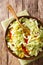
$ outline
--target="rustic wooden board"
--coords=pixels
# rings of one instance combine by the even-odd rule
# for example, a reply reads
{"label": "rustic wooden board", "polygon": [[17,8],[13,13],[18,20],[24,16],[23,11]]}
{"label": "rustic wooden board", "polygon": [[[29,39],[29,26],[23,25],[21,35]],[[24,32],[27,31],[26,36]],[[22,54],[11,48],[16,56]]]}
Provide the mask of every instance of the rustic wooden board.
{"label": "rustic wooden board", "polygon": [[[39,18],[41,21],[42,23],[43,21],[43,0],[39,0],[38,3],[38,12]],[[39,59],[39,65],[43,65],[43,57]]]}
{"label": "rustic wooden board", "polygon": [[[6,45],[4,39],[4,33],[5,35],[3,28],[1,26],[1,22],[0,25],[0,65],[7,65],[7,54]],[[6,7],[7,2],[8,4],[8,0],[2,0],[4,1],[0,0],[0,23],[3,19],[4,21],[7,17],[8,19],[8,13]]]}
{"label": "rustic wooden board", "polygon": [[31,15],[35,14],[38,10],[38,0],[23,0],[23,9],[26,9],[30,14],[31,12]]}
{"label": "rustic wooden board", "polygon": [[[0,0],[0,21],[4,20],[9,17],[12,16],[7,10],[6,6],[9,2],[11,4],[14,9],[15,9],[16,13],[21,11],[25,9],[32,15],[30,16],[34,16],[38,18],[43,22],[43,0]],[[20,64],[17,58],[12,55],[8,50],[7,52],[6,45],[4,39],[5,32],[4,31],[1,26],[1,23],[0,25],[0,65],[20,65]],[[30,65],[43,65],[43,58],[41,58],[29,64]]]}

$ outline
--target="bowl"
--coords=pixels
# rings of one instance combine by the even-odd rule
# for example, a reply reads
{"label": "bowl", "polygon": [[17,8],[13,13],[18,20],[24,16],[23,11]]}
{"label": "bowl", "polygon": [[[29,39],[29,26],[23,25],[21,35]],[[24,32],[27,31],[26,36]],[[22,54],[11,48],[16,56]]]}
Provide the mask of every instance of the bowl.
{"label": "bowl", "polygon": [[[8,29],[11,23],[12,23],[16,20],[14,19],[15,20],[11,21],[6,30],[5,34],[5,38],[6,46],[9,51],[11,54],[19,59],[28,60],[32,60],[42,55],[43,55],[43,51],[38,54],[39,55],[35,57],[35,56],[28,57],[24,57],[22,58],[18,57],[15,53],[12,53],[12,51],[9,47],[8,49],[8,45],[6,40],[6,36],[9,30]],[[38,24],[39,28],[41,24],[43,27],[43,23],[42,25],[41,21],[34,17],[30,16],[21,16],[17,18],[20,19],[21,17],[28,18],[28,19],[31,18],[36,19],[39,25]]]}

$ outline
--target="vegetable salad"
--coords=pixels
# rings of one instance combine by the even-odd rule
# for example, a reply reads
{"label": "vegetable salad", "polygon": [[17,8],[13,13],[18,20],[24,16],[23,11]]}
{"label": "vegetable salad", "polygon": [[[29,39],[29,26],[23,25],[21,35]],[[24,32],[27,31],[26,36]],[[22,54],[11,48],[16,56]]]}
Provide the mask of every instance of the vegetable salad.
{"label": "vegetable salad", "polygon": [[19,57],[21,58],[26,57],[36,56],[41,52],[43,51],[43,28],[40,24],[40,28],[38,25],[39,25],[36,19],[29,18],[29,19],[22,17],[24,18],[20,18],[19,20],[23,26],[28,28],[30,34],[27,36],[26,35],[27,32],[24,32],[23,28],[21,27],[18,21],[14,21],[14,22],[10,24],[8,33],[7,33],[6,38],[7,44],[9,49],[10,48],[13,52],[11,53],[14,53]]}

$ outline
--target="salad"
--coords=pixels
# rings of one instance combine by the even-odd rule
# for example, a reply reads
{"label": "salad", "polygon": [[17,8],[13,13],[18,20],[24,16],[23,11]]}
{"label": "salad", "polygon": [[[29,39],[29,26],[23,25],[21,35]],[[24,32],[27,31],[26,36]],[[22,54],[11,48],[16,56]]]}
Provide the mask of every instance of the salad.
{"label": "salad", "polygon": [[14,22],[10,24],[8,34],[7,32],[6,38],[7,44],[9,49],[10,48],[13,52],[12,51],[13,55],[15,53],[18,57],[22,58],[27,57],[36,56],[41,52],[43,51],[43,28],[40,24],[40,27],[39,24],[36,19],[28,18],[30,19],[26,18],[23,17],[19,19],[19,20],[24,27],[27,28],[28,28],[30,34],[27,36],[26,37],[27,33],[28,32],[24,32],[24,31],[21,26],[20,26],[18,21],[14,21]]}

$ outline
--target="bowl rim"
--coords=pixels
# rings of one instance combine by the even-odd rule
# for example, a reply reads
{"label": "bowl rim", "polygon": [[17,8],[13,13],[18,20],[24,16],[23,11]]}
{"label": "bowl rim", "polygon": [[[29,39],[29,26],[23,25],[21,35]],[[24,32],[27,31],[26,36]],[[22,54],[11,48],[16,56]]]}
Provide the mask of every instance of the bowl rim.
{"label": "bowl rim", "polygon": [[[19,59],[26,60],[30,60],[34,59],[38,57],[42,54],[43,54],[43,51],[38,54],[38,56],[34,57],[36,56],[26,57],[22,58],[18,57],[15,53],[12,53],[12,50],[9,48],[8,47],[6,39],[6,34],[7,36],[8,29],[11,23],[15,21],[15,19],[11,21],[7,28],[5,32],[5,41],[7,49],[7,51],[8,49],[10,53],[14,56]],[[35,17],[29,16],[19,16],[18,19],[22,17],[30,19],[28,18],[31,18],[36,19],[38,22],[39,23],[43,26],[42,22]]]}

